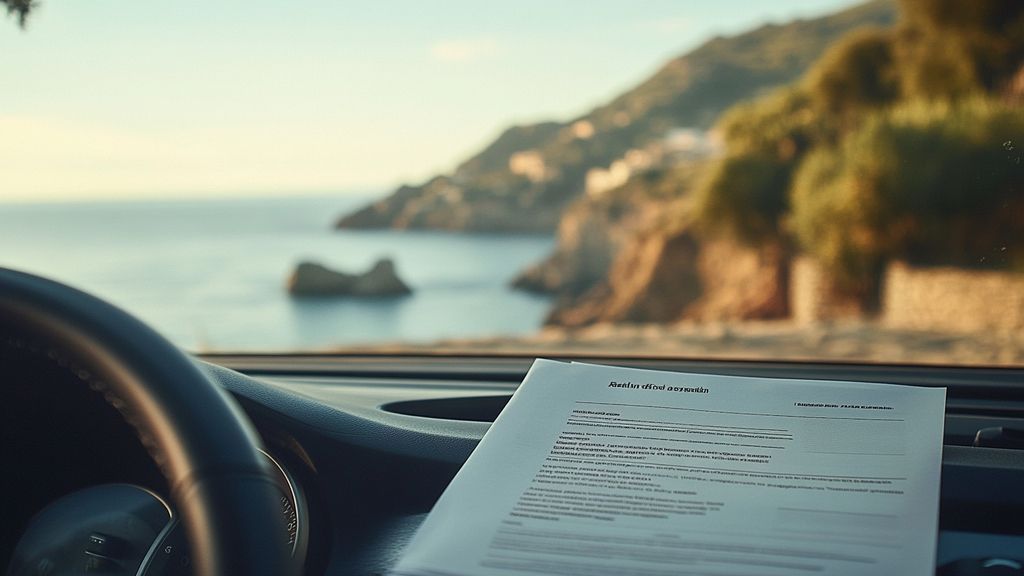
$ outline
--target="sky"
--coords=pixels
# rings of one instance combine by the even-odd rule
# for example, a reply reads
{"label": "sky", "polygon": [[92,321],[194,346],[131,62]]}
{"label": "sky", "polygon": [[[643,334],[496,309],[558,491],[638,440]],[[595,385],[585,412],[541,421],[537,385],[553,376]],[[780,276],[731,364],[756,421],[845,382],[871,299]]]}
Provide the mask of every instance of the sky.
{"label": "sky", "polygon": [[734,34],[763,23],[820,15],[850,4],[850,0],[757,1],[605,0],[381,0],[354,2],[343,0],[180,0],[173,2],[44,0],[23,31],[12,18],[0,19],[0,202],[312,193],[363,193],[417,181],[451,169],[511,124],[579,116],[654,73],[661,64],[717,34]]}

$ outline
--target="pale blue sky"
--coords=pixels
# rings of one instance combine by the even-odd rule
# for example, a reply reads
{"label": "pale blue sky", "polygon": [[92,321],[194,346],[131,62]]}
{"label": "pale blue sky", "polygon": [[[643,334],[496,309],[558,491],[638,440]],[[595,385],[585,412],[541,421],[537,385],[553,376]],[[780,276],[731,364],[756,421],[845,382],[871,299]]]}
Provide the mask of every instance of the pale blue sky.
{"label": "pale blue sky", "polygon": [[99,0],[46,0],[23,32],[10,19],[0,22],[0,201],[315,192],[380,189],[447,170],[512,123],[574,117],[603,102],[655,71],[664,61],[719,33],[732,34],[764,22],[819,15],[849,4],[849,0],[791,0],[783,2],[723,0],[697,2],[641,0],[609,2],[594,0],[446,1],[241,0],[150,2]]}

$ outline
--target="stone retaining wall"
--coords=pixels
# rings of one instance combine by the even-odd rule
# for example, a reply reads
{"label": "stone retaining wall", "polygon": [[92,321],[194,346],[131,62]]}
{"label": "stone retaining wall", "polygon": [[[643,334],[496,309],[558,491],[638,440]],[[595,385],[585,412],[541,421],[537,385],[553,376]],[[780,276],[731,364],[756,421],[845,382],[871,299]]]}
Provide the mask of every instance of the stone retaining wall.
{"label": "stone retaining wall", "polygon": [[863,318],[865,313],[861,303],[837,290],[829,274],[812,258],[804,256],[794,259],[790,268],[789,291],[791,317],[797,324],[810,324],[825,321],[856,318]]}
{"label": "stone retaining wall", "polygon": [[998,271],[980,271],[955,268],[914,268],[902,263],[889,265],[884,280],[882,298],[882,321],[890,327],[930,330],[971,331],[990,331],[1007,332],[1024,330],[1024,274]]}
{"label": "stone retaining wall", "polygon": [[[881,305],[876,317],[888,327],[934,331],[975,332],[979,331],[1024,332],[1024,274],[1004,271],[982,271],[951,267],[919,268],[902,263],[893,263],[886,270],[881,288]],[[796,258],[790,270],[790,307],[792,319],[799,324],[867,317],[863,307],[857,302],[835,290],[828,274],[811,257]]]}

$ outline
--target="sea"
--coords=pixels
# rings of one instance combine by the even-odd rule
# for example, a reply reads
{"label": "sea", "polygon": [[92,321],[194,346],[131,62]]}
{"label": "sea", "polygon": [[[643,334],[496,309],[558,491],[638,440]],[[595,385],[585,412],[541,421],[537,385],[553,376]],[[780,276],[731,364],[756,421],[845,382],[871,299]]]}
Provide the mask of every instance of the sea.
{"label": "sea", "polygon": [[[427,344],[441,340],[522,335],[538,330],[550,304],[547,298],[510,289],[509,282],[520,270],[544,257],[554,245],[551,236],[452,233],[425,231],[341,231],[331,226],[339,216],[374,199],[370,194],[223,199],[19,204],[0,204],[0,265],[50,277],[102,297],[143,319],[179,346],[192,351],[328,351],[355,345]],[[345,272],[362,272],[383,256],[394,260],[398,274],[412,287],[412,295],[392,298],[291,298],[284,285],[295,264],[308,259]]]}

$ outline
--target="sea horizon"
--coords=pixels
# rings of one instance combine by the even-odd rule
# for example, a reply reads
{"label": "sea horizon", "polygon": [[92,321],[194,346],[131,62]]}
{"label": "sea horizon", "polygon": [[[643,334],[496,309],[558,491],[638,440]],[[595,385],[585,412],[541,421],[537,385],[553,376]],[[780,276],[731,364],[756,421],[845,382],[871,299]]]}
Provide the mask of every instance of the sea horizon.
{"label": "sea horizon", "polygon": [[[182,347],[194,351],[283,351],[330,350],[350,346],[430,342],[439,340],[528,334],[541,327],[549,299],[512,290],[508,282],[523,268],[546,256],[553,244],[551,236],[404,230],[339,230],[332,227],[337,218],[383,195],[382,191],[359,194],[287,194],[249,197],[113,199],[81,201],[0,203],[0,265],[52,277],[103,297],[135,314]],[[414,289],[411,296],[387,299],[332,298],[309,300],[290,298],[284,287],[289,274],[300,261],[315,261],[346,272],[361,272],[385,256],[395,261],[399,275]]]}

